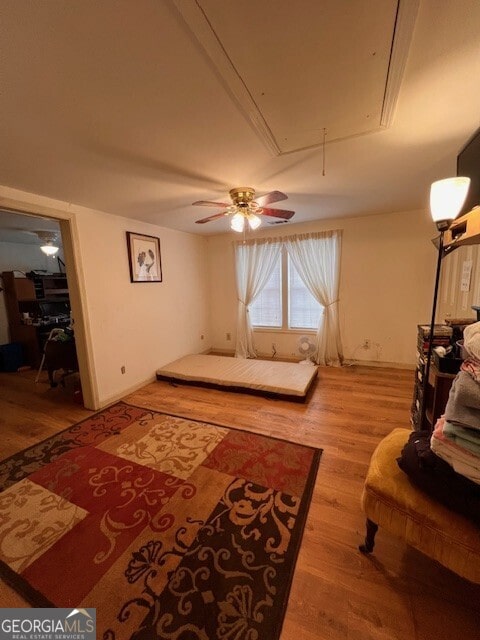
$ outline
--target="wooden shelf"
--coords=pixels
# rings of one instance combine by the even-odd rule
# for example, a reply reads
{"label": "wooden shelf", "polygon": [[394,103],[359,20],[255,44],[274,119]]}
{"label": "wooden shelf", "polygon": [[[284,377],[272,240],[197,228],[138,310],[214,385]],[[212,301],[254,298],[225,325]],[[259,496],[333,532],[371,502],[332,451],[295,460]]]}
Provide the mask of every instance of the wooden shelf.
{"label": "wooden shelf", "polygon": [[46,289],[45,288],[44,293],[46,297],[51,296],[56,296],[61,294],[63,295],[68,294],[69,291],[68,288],[52,288],[50,289]]}
{"label": "wooden shelf", "polygon": [[444,248],[448,251],[460,246],[480,244],[480,206],[476,206],[469,212],[453,221],[444,236]]}
{"label": "wooden shelf", "polygon": [[[438,371],[438,367],[433,360],[429,370],[428,382],[425,386],[423,381],[425,362],[423,357],[418,359],[415,380],[413,399],[411,410],[411,424],[415,430],[433,430],[437,420],[444,413],[452,383],[457,374]],[[424,414],[421,412],[424,408]]]}
{"label": "wooden shelf", "polygon": [[67,295],[62,294],[61,296],[53,296],[42,298],[38,298],[33,301],[37,303],[48,302],[69,302],[69,296]]}
{"label": "wooden shelf", "polygon": [[457,374],[446,373],[438,371],[437,367],[432,362],[429,374],[426,397],[424,400],[427,403],[426,408],[426,419],[428,424],[421,427],[433,429],[439,417],[444,413],[452,383]]}

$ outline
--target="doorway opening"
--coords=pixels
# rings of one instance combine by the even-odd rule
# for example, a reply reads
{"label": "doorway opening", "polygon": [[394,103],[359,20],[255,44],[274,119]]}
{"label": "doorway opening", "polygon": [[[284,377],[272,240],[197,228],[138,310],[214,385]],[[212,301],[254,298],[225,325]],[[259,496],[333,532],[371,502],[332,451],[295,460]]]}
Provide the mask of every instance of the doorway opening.
{"label": "doorway opening", "polygon": [[3,385],[10,386],[29,397],[58,404],[84,405],[83,393],[85,372],[80,370],[78,354],[82,347],[82,340],[77,340],[75,322],[75,296],[71,295],[76,286],[73,255],[66,255],[70,244],[64,240],[65,225],[70,225],[68,220],[58,220],[34,214],[0,209],[0,273],[2,277],[0,284],[0,370]]}

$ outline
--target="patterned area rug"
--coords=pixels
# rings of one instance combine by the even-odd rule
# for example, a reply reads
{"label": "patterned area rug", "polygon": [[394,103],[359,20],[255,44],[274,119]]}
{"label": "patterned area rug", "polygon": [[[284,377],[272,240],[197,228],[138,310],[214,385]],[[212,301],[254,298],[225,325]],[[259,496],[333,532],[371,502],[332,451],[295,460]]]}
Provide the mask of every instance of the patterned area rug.
{"label": "patterned area rug", "polygon": [[3,577],[36,606],[97,607],[97,639],[234,640],[278,639],[320,456],[320,450],[225,427],[146,410],[120,402],[78,424],[0,463],[0,568]]}

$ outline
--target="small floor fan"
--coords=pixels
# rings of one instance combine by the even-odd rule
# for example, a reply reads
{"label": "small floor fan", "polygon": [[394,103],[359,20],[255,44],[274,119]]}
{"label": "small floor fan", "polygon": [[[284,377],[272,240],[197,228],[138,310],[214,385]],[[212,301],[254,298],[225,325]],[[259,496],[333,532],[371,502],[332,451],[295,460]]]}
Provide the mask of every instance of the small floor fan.
{"label": "small floor fan", "polygon": [[300,364],[314,365],[315,364],[312,359],[312,357],[316,349],[316,345],[310,336],[301,336],[298,341],[298,350],[300,354],[304,359],[300,361]]}

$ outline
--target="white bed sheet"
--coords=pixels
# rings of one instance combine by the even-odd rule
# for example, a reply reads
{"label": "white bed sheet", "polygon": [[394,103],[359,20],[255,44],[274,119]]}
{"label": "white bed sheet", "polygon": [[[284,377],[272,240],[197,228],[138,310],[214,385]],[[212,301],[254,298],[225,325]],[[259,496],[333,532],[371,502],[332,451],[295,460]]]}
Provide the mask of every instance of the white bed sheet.
{"label": "white bed sheet", "polygon": [[317,373],[317,366],[305,364],[249,359],[210,355],[188,355],[166,365],[157,370],[157,379],[172,379],[182,381],[197,382],[219,386],[242,388],[289,396],[304,397]]}

